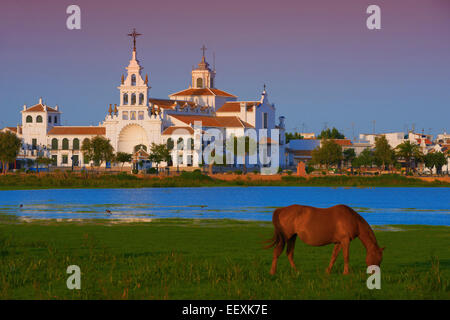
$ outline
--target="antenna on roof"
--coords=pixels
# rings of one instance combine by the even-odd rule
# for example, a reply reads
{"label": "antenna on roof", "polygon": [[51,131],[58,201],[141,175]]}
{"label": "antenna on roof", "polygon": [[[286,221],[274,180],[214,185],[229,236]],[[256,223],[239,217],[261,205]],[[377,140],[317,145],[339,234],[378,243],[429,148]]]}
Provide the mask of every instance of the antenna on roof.
{"label": "antenna on roof", "polygon": [[215,55],[215,54],[214,50],[213,52],[213,71],[215,74],[216,70]]}

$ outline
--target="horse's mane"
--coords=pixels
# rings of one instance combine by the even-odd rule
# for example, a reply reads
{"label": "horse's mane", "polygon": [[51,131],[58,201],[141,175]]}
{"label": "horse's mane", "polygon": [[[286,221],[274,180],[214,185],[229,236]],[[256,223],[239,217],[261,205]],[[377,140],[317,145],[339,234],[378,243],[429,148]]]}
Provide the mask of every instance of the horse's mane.
{"label": "horse's mane", "polygon": [[364,232],[364,234],[372,243],[376,245],[376,247],[379,247],[377,240],[374,233],[372,229],[366,220],[359,214],[353,209],[347,206],[353,213],[357,218],[358,222],[358,226],[360,234],[362,233],[360,232]]}

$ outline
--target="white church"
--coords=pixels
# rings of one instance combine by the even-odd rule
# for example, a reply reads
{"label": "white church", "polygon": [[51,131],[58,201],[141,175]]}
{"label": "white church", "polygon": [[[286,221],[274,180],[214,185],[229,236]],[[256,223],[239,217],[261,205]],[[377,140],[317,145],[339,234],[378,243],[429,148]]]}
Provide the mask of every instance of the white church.
{"label": "white church", "polygon": [[[279,117],[279,121],[276,125],[275,105],[269,102],[265,85],[259,100],[239,101],[235,95],[215,87],[214,83],[216,71],[211,69],[205,58],[205,46],[200,63],[191,71],[192,82],[190,88],[170,94],[168,99],[157,99],[149,96],[148,74],[143,78],[141,66],[137,58],[136,37],[140,35],[134,30],[129,36],[133,37],[133,49],[129,63],[118,87],[120,99],[118,104],[110,105],[105,119],[96,126],[62,126],[62,109],[57,106],[52,107],[45,104],[41,98],[37,104],[30,106],[24,105],[22,109],[22,124],[2,129],[14,132],[24,142],[18,159],[34,159],[38,156],[46,156],[52,158],[56,166],[61,167],[67,166],[86,167],[91,165],[84,158],[80,149],[84,139],[102,135],[110,140],[115,152],[123,152],[146,157],[152,143],[160,144],[174,142],[177,147],[172,150],[172,167],[198,167],[202,160],[197,151],[177,146],[191,144],[194,138],[195,130],[201,122],[201,132],[213,128],[218,129],[227,137],[232,134],[236,136],[245,136],[250,129],[259,133],[261,129],[267,129],[267,136],[264,143],[277,144],[279,156],[278,161],[281,167],[285,162],[284,117]],[[271,129],[279,129],[279,136],[276,140],[271,138]],[[141,149],[137,153],[136,145]],[[258,133],[257,140],[261,139]]]}

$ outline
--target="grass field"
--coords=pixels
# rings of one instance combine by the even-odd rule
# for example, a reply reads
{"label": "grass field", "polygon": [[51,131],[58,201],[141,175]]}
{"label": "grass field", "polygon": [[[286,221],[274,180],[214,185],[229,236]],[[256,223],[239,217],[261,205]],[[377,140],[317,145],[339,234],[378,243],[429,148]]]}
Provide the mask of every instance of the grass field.
{"label": "grass field", "polygon": [[[262,241],[272,236],[272,223],[223,220],[184,220],[180,219],[156,220],[146,223],[127,223],[116,224],[106,221],[65,222],[47,221],[20,223],[13,219],[6,219],[0,225],[0,299],[7,299],[450,299],[450,227],[402,226],[374,228],[380,245],[387,247],[381,269],[381,290],[369,290],[366,286],[365,252],[359,240],[352,241],[350,255],[351,275],[342,276],[343,263],[341,254],[331,275],[325,274],[333,246],[319,247],[309,247],[297,241],[294,258],[300,271],[296,273],[290,269],[285,253],[280,257],[278,272],[275,276],[268,275],[273,251],[262,249]],[[74,264],[81,268],[81,290],[68,290],[66,286],[66,268]]]}
{"label": "grass field", "polygon": [[124,173],[114,174],[57,172],[49,174],[16,174],[0,175],[0,190],[39,189],[66,188],[120,188],[169,187],[199,187],[222,186],[301,186],[358,187],[450,187],[450,182],[436,180],[429,181],[392,174],[377,176],[323,176],[307,178],[292,176],[284,176],[278,180],[252,179],[251,174],[245,175],[237,175],[233,178],[225,180],[205,175],[200,172],[184,172],[177,176],[160,177],[152,175],[138,176]]}

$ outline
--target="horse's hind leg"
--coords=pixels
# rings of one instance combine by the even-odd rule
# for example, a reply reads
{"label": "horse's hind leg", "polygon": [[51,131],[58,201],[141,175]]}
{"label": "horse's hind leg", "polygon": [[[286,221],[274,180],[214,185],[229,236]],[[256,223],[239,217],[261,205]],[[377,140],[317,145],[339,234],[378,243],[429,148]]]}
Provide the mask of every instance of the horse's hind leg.
{"label": "horse's hind leg", "polygon": [[281,239],[277,244],[274,250],[273,255],[273,259],[270,274],[273,275],[276,273],[277,263],[278,258],[281,254],[284,248],[285,244],[285,243],[284,239]]}
{"label": "horse's hind leg", "polygon": [[292,268],[295,270],[297,270],[293,259],[294,253],[295,243],[297,235],[293,235],[288,241],[287,244],[287,248],[286,252],[287,256]]}
{"label": "horse's hind leg", "polygon": [[336,243],[338,244],[335,244],[332,255],[329,266],[328,267],[326,271],[328,272],[326,273],[331,273],[332,268],[341,249],[341,247],[340,243]]}

